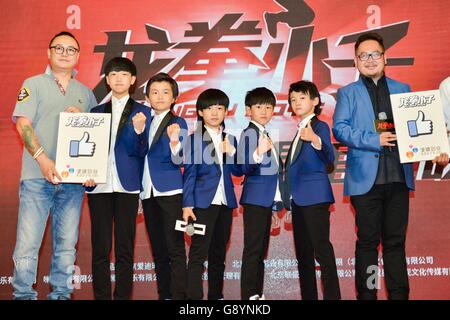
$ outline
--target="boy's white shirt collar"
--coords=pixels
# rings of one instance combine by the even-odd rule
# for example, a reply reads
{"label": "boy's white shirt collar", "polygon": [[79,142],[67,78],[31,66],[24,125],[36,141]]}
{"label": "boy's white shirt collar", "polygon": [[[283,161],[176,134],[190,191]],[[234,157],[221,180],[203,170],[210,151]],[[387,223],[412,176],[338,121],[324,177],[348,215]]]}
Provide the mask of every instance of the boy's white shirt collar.
{"label": "boy's white shirt collar", "polygon": [[218,131],[214,129],[209,127],[205,124],[204,126],[208,132],[211,136],[213,135],[217,136],[222,134],[223,128],[222,130],[222,125],[219,130],[220,131]]}
{"label": "boy's white shirt collar", "polygon": [[154,118],[158,120],[162,119],[161,120],[170,112],[170,108],[169,110],[163,111],[162,113],[158,114],[155,113]]}
{"label": "boy's white shirt collar", "polygon": [[307,124],[315,115],[315,113],[313,113],[309,115],[305,118],[300,121],[297,126],[299,128],[297,129],[305,128]]}
{"label": "boy's white shirt collar", "polygon": [[128,95],[125,96],[119,99],[112,95],[111,101],[113,105],[116,105],[118,103],[122,105],[125,105],[128,100],[130,96]]}

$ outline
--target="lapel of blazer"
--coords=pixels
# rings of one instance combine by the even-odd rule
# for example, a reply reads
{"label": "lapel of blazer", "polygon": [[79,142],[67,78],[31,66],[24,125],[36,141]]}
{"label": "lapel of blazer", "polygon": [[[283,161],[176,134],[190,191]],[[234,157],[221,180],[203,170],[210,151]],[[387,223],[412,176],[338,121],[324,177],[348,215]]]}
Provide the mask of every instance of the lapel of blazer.
{"label": "lapel of blazer", "polygon": [[[104,104],[104,108],[103,112],[111,114],[110,121],[110,126],[111,128],[112,116],[112,104],[111,100]],[[111,137],[111,130],[110,130],[108,146],[108,155],[110,151]]]}
{"label": "lapel of blazer", "polygon": [[[226,153],[223,153],[221,154],[222,158],[222,163],[224,166],[225,169],[226,157]],[[226,136],[226,134],[223,130],[222,132],[222,140],[220,141],[224,141],[224,140]],[[231,143],[232,143],[232,141],[228,141]]]}
{"label": "lapel of blazer", "polygon": [[203,127],[202,129],[203,135],[203,141],[205,144],[205,148],[208,150],[207,155],[211,155],[213,159],[214,164],[216,165],[218,170],[220,171],[220,166],[219,168],[220,163],[219,160],[214,144],[210,135],[207,129]]}
{"label": "lapel of blazer", "polygon": [[154,146],[164,132],[168,124],[172,119],[174,117],[171,111],[169,111],[163,119],[160,124],[158,128],[152,141],[152,145],[151,145],[150,149]]}
{"label": "lapel of blazer", "polygon": [[[360,77],[356,84],[357,91],[361,97],[362,103],[366,110],[367,111],[363,114],[367,114],[372,122],[376,119],[373,106],[367,89],[363,82],[363,81]],[[359,103],[358,106],[360,105]]]}
{"label": "lapel of blazer", "polygon": [[256,137],[258,142],[259,138],[260,132],[260,129],[252,122],[250,122],[248,126],[248,128],[251,128],[255,130],[257,135]]}
{"label": "lapel of blazer", "polygon": [[129,98],[126,104],[122,113],[118,128],[117,133],[117,137],[119,137],[123,129],[127,123],[128,121],[129,116],[131,115],[134,102],[135,101],[130,98]]}
{"label": "lapel of blazer", "polygon": [[[283,163],[281,157],[280,149],[279,145],[279,141],[275,143],[274,142],[273,146],[276,152],[278,165],[278,172],[279,174],[282,173],[283,167]],[[273,152],[272,155],[273,157]]]}
{"label": "lapel of blazer", "polygon": [[391,79],[387,77],[386,76],[386,81],[388,88],[390,94],[394,94],[399,93],[401,92],[399,88],[397,83]]}
{"label": "lapel of blazer", "polygon": [[[292,160],[293,161],[289,163],[289,165],[296,161],[303,147],[303,142],[300,138],[296,147],[296,151],[297,149],[298,151],[294,156]],[[310,121],[310,125],[313,129],[314,131],[315,127],[315,126],[318,120],[317,116],[314,116]],[[289,155],[289,159],[290,157],[291,152],[294,152],[294,150],[290,150],[292,149],[292,142],[291,146],[288,157]]]}
{"label": "lapel of blazer", "polygon": [[[290,161],[291,157],[292,149],[294,140],[293,140],[290,145],[287,156],[285,163],[285,169],[286,173],[288,171],[291,164],[291,159]],[[295,140],[295,137],[294,138]]]}
{"label": "lapel of blazer", "polygon": [[102,112],[112,114],[112,104],[111,100],[107,102],[104,105],[104,111]]}

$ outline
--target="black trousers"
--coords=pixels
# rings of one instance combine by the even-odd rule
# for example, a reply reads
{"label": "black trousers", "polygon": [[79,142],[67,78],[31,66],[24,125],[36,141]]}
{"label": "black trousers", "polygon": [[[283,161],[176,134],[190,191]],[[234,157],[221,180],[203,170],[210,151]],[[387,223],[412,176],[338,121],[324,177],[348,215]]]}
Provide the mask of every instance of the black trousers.
{"label": "black trousers", "polygon": [[308,206],[297,206],[292,200],[292,219],[295,249],[298,265],[301,293],[303,300],[318,300],[315,260],[316,258],[320,265],[321,273],[321,279],[323,286],[323,296],[324,300],[336,300],[341,298],[334,251],[330,239],[330,215],[329,211],[330,203],[325,203]]}
{"label": "black trousers", "polygon": [[357,299],[377,299],[377,290],[374,279],[376,279],[374,268],[378,267],[378,247],[381,241],[383,251],[384,271],[386,286],[388,294],[388,299],[409,299],[409,285],[406,261],[405,246],[409,207],[409,191],[405,183],[392,183],[380,185],[374,185],[367,194],[351,197],[351,202],[356,211],[357,240],[355,260]]}
{"label": "black trousers", "polygon": [[115,279],[114,299],[129,300],[132,294],[133,278],[134,247],[136,228],[136,218],[138,207],[138,194],[115,193],[110,193],[88,194],[88,203],[90,211],[91,221],[92,267],[93,279],[94,299],[107,300],[111,300],[111,286],[110,255],[112,247],[113,229],[114,224]]}
{"label": "black trousers", "polygon": [[248,300],[252,295],[263,295],[264,273],[264,260],[268,250],[270,234],[272,211],[272,207],[265,207],[254,205],[244,204],[244,212],[243,216],[244,228],[244,246],[242,259],[241,280],[241,300]]}
{"label": "black trousers", "polygon": [[225,264],[227,245],[230,238],[232,219],[232,210],[224,205],[212,205],[205,209],[195,208],[194,212],[197,218],[195,223],[206,225],[206,231],[205,235],[200,235],[194,234],[191,238],[191,244],[189,252],[188,269],[188,298],[192,300],[199,300],[203,299],[203,286],[202,275],[204,271],[204,262],[208,258],[208,300],[214,300],[223,299],[223,287]]}
{"label": "black trousers", "polygon": [[182,195],[179,194],[171,196],[165,196],[153,197],[142,200],[146,227],[150,240],[157,278],[158,295],[161,300],[166,299],[171,299],[182,300],[186,298],[186,254],[184,238],[184,233],[175,230],[176,220],[182,220]]}

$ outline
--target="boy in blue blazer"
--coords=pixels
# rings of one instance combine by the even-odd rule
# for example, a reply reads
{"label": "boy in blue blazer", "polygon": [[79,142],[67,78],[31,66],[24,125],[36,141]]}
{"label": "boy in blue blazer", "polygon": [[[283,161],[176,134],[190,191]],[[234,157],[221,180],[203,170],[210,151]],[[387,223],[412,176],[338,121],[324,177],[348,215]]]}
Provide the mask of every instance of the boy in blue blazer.
{"label": "boy in blue blazer", "polygon": [[185,120],[173,114],[172,110],[179,92],[177,82],[166,73],[158,73],[148,80],[146,86],[146,99],[154,112],[149,128],[148,152],[145,161],[143,180],[143,191],[141,195],[146,227],[150,240],[157,278],[158,295],[160,299],[185,299],[186,265],[186,254],[183,234],[174,229],[177,220],[182,218],[182,196],[183,182],[181,169],[183,136],[187,138],[187,125]]}
{"label": "boy in blue blazer", "polygon": [[224,132],[224,120],[229,104],[229,99],[223,91],[216,89],[207,89],[199,95],[196,105],[199,120],[197,130],[190,136],[186,149],[186,158],[184,166],[183,203],[183,218],[187,223],[190,218],[200,224],[206,225],[206,235],[193,235],[189,252],[188,273],[188,298],[198,300],[203,298],[203,289],[202,278],[204,261],[208,258],[208,300],[214,300],[223,299],[223,282],[225,265],[226,249],[230,236],[232,220],[232,210],[237,207],[232,175],[241,176],[242,174],[238,165],[236,152],[237,144],[235,137]]}
{"label": "boy in blue blazer", "polygon": [[130,299],[132,293],[134,245],[136,225],[136,217],[145,156],[147,151],[148,130],[145,125],[150,116],[149,108],[132,100],[129,95],[130,87],[136,82],[136,68],[133,62],[126,58],[117,57],[110,60],[105,67],[105,79],[112,91],[112,97],[110,101],[91,109],[95,113],[111,113],[111,130],[107,178],[106,183],[95,186],[95,182],[91,180],[86,184],[88,192],[88,201],[92,225],[91,231],[93,286],[95,299],[110,300],[111,296],[110,254],[112,246],[112,232],[114,228],[115,268],[115,289],[113,298],[123,300]]}
{"label": "boy in blue blazer", "polygon": [[314,83],[307,81],[300,81],[290,84],[288,100],[295,114],[299,119],[298,130],[291,144],[285,165],[285,180],[284,197],[286,210],[292,210],[292,219],[295,249],[298,262],[298,266],[302,299],[307,300],[318,300],[316,279],[315,258],[319,262],[321,270],[321,278],[323,285],[323,299],[340,299],[340,291],[333,247],[329,239],[330,221],[329,207],[334,201],[333,194],[327,171],[333,166],[334,156],[330,135],[330,130],[327,124],[317,118],[321,111],[321,101],[319,92]]}
{"label": "boy in blue blazer", "polygon": [[281,187],[282,163],[277,150],[270,139],[265,127],[271,120],[276,102],[275,95],[268,88],[260,87],[252,90],[247,93],[245,98],[246,112],[251,118],[249,125],[241,134],[239,146],[238,159],[245,177],[240,202],[244,209],[243,219],[244,223],[244,245],[242,261],[241,282],[241,299],[246,300],[254,300],[265,299],[263,292],[264,270],[264,259],[267,253],[269,242],[272,217],[272,212],[282,209]]}

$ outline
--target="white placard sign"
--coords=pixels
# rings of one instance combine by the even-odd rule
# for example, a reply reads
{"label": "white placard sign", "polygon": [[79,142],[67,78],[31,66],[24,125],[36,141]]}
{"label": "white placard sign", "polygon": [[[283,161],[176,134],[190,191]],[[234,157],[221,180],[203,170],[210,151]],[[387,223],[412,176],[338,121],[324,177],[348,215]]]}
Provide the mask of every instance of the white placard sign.
{"label": "white placard sign", "polygon": [[424,91],[390,95],[399,151],[401,163],[413,162],[433,159],[439,154],[445,152],[450,155],[449,144],[439,90]]}
{"label": "white placard sign", "polygon": [[65,183],[82,183],[89,179],[94,179],[96,183],[106,183],[107,162],[109,147],[111,115],[107,113],[70,113],[60,112],[57,149],[56,162],[56,168]]}

